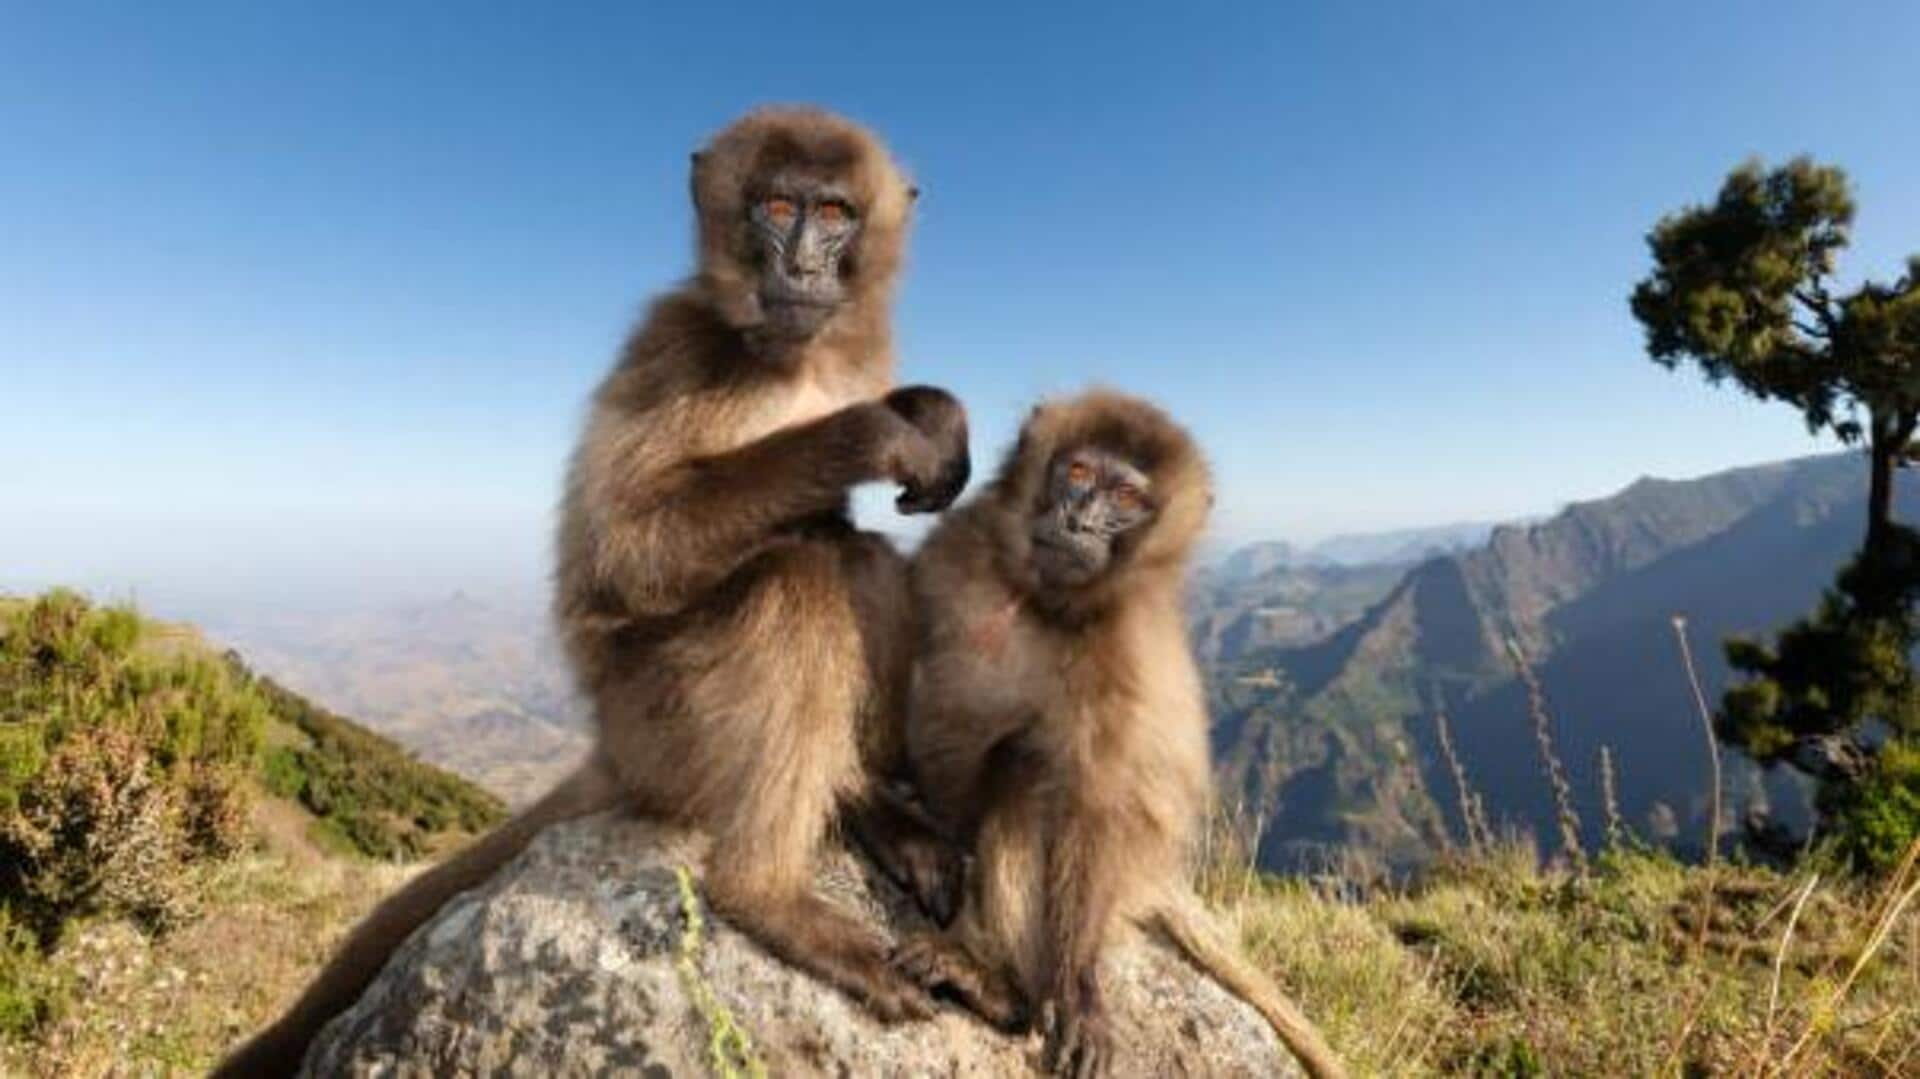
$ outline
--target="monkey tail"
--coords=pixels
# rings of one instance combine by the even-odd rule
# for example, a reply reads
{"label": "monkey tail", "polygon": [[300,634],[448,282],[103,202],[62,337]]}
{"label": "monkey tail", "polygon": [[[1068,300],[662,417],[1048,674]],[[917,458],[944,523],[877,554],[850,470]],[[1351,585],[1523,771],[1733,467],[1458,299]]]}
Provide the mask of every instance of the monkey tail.
{"label": "monkey tail", "polygon": [[1193,964],[1257,1010],[1313,1079],[1345,1079],[1347,1072],[1318,1029],[1271,979],[1250,966],[1221,938],[1212,918],[1189,897],[1175,896],[1162,903],[1150,916],[1147,922],[1165,936]]}
{"label": "monkey tail", "polygon": [[616,806],[621,790],[605,761],[597,754],[538,801],[444,861],[414,877],[397,892],[383,901],[352,930],[330,961],[291,1008],[281,1018],[236,1050],[211,1074],[218,1079],[289,1076],[297,1073],[311,1041],[329,1020],[352,1005],[410,933],[436,913],[450,898],[485,881],[492,873],[523,850],[546,826]]}

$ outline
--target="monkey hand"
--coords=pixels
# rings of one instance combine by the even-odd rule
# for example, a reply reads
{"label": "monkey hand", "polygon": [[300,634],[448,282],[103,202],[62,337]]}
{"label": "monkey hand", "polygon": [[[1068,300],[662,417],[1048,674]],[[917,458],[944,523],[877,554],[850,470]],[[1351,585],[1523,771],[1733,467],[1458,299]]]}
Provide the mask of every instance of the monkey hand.
{"label": "monkey hand", "polygon": [[1089,974],[1075,980],[1085,984],[1081,991],[1060,994],[1043,1006],[1040,1025],[1043,1037],[1043,1070],[1051,1075],[1079,1079],[1093,1079],[1110,1073],[1113,1055],[1112,1024]]}
{"label": "monkey hand", "polygon": [[915,385],[895,390],[884,399],[884,404],[925,436],[938,455],[937,469],[931,479],[901,480],[904,489],[896,501],[896,508],[903,513],[939,512],[951,504],[965,488],[971,472],[966,413],[959,401],[946,391],[929,386]]}

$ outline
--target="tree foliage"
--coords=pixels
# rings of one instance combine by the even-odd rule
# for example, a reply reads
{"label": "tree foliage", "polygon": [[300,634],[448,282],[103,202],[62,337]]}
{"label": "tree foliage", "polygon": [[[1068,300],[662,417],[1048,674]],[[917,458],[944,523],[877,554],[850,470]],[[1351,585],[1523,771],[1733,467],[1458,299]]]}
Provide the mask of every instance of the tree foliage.
{"label": "tree foliage", "polygon": [[[1760,761],[1792,763],[1822,780],[1821,805],[1830,822],[1865,827],[1860,799],[1891,784],[1920,782],[1920,769],[1887,767],[1920,738],[1920,696],[1910,658],[1920,634],[1913,612],[1920,593],[1920,535],[1893,520],[1894,471],[1914,457],[1915,424],[1920,423],[1920,256],[1890,285],[1868,281],[1844,296],[1832,291],[1837,256],[1849,243],[1855,206],[1843,171],[1799,158],[1771,171],[1754,161],[1733,170],[1710,205],[1690,207],[1659,222],[1648,238],[1655,269],[1632,293],[1631,308],[1645,330],[1649,355],[1669,370],[1690,362],[1713,384],[1730,380],[1752,396],[1793,404],[1813,431],[1831,431],[1847,444],[1866,443],[1869,475],[1866,529],[1862,549],[1811,615],[1784,630],[1773,645],[1743,640],[1728,641],[1728,661],[1747,678],[1726,693],[1718,725],[1725,736]],[[1885,842],[1856,844],[1861,859],[1871,863]],[[1870,816],[1882,833],[1901,815]],[[1881,808],[1920,800],[1888,794]]]}

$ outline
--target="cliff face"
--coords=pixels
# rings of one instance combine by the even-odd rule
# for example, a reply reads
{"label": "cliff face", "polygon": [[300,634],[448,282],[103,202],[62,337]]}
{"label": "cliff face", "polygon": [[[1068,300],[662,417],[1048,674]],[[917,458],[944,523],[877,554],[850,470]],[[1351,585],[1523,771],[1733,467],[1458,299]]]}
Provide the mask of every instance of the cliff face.
{"label": "cliff face", "polygon": [[[1038,1038],[1008,1038],[952,1007],[928,1022],[882,1027],[849,999],[779,962],[705,910],[695,877],[680,874],[703,861],[702,841],[686,833],[616,816],[599,816],[551,829],[489,883],[457,899],[409,939],[357,1005],[326,1028],[307,1060],[306,1075],[438,1076],[452,1074],[689,1076],[728,1073],[785,1075],[988,1076],[1031,1074],[1038,1054]],[[1163,946],[1134,939],[1116,951],[1104,973],[1122,1044],[1116,1075],[1288,1075],[1292,1060],[1257,1015]],[[888,933],[920,925],[897,894],[851,855],[830,859],[816,886]]]}

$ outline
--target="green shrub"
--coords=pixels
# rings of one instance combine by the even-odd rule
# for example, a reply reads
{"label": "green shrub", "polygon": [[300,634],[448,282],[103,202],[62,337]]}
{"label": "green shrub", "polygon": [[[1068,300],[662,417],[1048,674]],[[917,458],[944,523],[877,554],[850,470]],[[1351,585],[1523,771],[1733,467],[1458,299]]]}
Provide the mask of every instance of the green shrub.
{"label": "green shrub", "polygon": [[103,726],[68,738],[21,793],[16,810],[0,820],[0,875],[5,895],[33,925],[44,942],[56,940],[67,921],[91,915],[127,916],[150,928],[163,929],[177,922],[186,908],[182,874],[191,855],[183,838],[181,805],[175,788],[160,781],[144,748],[126,732]]}
{"label": "green shrub", "polygon": [[267,791],[275,796],[291,800],[303,800],[306,786],[306,772],[298,752],[291,747],[281,746],[269,750],[263,760],[261,768],[262,781]]}
{"label": "green shrub", "polygon": [[1823,807],[1832,820],[1840,851],[1856,866],[1879,872],[1894,868],[1920,833],[1920,739],[1895,739],[1881,749],[1863,780],[1851,786],[1824,791]]}
{"label": "green shrub", "polygon": [[28,924],[44,942],[58,939],[66,923],[81,916],[124,916],[154,930],[176,923],[190,908],[188,883],[199,860],[225,858],[244,845],[249,784],[270,712],[266,699],[212,656],[176,648],[147,647],[148,627],[131,608],[93,606],[74,592],[57,590],[25,603],[0,608],[0,904],[11,906],[14,924]]}
{"label": "green shrub", "polygon": [[304,735],[305,745],[276,746],[266,754],[258,770],[264,787],[279,796],[295,800],[320,819],[314,833],[329,845],[383,860],[411,860],[428,853],[434,839],[448,832],[478,833],[505,819],[504,804],[466,780],[415,759],[395,743],[330,712],[267,679],[247,674],[234,657],[229,661],[275,715]]}

